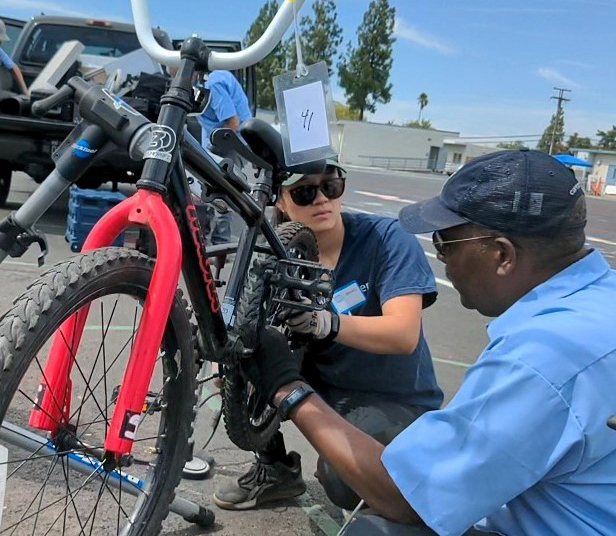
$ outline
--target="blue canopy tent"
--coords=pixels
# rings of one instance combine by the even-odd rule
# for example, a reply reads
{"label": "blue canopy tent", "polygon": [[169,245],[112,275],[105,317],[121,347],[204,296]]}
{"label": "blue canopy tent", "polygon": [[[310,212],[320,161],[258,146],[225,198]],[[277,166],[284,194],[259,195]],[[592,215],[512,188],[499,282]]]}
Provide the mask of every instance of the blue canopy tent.
{"label": "blue canopy tent", "polygon": [[574,166],[587,167],[592,168],[593,164],[581,159],[572,156],[568,154],[561,154],[559,155],[554,155],[553,158],[554,158],[562,163],[567,166]]}

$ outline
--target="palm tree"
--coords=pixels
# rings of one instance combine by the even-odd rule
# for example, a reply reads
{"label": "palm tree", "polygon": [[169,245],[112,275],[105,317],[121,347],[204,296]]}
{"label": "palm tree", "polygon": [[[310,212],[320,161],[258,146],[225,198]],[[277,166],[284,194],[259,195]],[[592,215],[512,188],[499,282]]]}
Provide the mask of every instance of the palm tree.
{"label": "palm tree", "polygon": [[429,101],[428,96],[426,93],[422,92],[418,97],[417,99],[420,109],[419,108],[418,122],[421,120],[422,110],[428,105]]}

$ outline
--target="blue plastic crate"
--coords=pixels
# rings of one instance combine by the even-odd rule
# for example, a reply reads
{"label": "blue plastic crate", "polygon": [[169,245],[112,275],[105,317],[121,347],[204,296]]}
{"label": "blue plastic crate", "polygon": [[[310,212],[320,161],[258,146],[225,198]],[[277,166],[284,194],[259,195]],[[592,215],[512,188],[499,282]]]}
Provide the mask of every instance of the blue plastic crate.
{"label": "blue plastic crate", "polygon": [[[70,189],[67,222],[67,227],[65,238],[69,244],[72,251],[76,252],[80,251],[90,231],[102,216],[108,211],[127,197],[120,192],[101,191],[86,189],[81,189],[73,185]],[[122,246],[124,242],[124,234],[121,234],[112,245],[117,246]]]}

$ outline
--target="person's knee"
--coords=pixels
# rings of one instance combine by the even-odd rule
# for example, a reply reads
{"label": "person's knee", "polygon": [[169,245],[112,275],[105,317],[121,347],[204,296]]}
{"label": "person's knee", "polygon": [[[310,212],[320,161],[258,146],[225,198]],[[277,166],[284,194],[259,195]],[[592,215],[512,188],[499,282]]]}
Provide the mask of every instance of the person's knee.
{"label": "person's knee", "polygon": [[352,510],[356,507],[360,500],[359,496],[343,481],[332,467],[324,459],[320,457],[317,462],[317,467],[316,476],[323,488],[330,501],[338,507],[347,510]]}

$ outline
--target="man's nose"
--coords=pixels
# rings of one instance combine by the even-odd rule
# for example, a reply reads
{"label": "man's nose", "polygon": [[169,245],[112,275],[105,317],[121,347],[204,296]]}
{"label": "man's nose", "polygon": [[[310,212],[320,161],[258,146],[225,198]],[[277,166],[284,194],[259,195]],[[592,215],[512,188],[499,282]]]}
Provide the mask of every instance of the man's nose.
{"label": "man's nose", "polygon": [[313,200],[313,204],[322,204],[330,200],[323,194],[323,193],[320,188],[318,189],[317,190],[317,194],[314,201]]}

